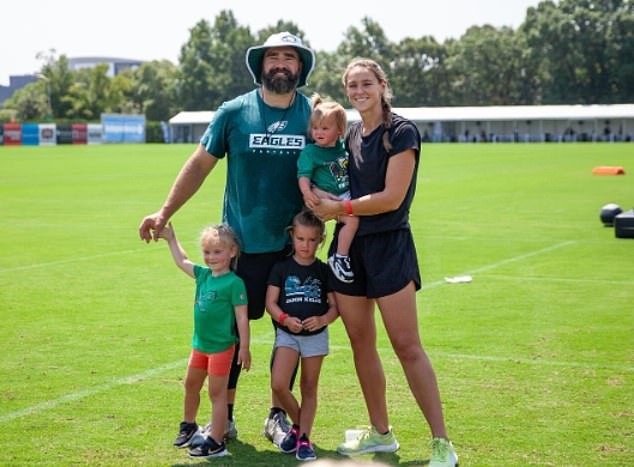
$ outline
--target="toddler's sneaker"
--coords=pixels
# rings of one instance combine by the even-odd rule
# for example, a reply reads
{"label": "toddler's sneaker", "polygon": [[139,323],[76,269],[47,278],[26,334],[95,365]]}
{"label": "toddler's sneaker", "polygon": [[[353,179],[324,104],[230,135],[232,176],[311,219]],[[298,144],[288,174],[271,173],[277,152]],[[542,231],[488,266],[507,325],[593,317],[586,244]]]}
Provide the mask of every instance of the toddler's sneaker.
{"label": "toddler's sneaker", "polygon": [[285,437],[279,445],[280,450],[285,453],[291,453],[297,451],[299,432],[299,426],[294,424],[286,435]]}
{"label": "toddler's sneaker", "polygon": [[176,448],[183,448],[188,447],[191,443],[193,438],[199,431],[199,426],[194,422],[191,423],[184,421],[180,423],[179,432],[173,444]]}
{"label": "toddler's sneaker", "polygon": [[451,442],[443,438],[433,438],[431,442],[432,453],[429,465],[429,467],[454,467],[458,466],[458,457]]}
{"label": "toddler's sneaker", "polygon": [[384,434],[379,433],[372,425],[366,429],[361,431],[357,438],[344,442],[337,447],[337,452],[342,455],[350,456],[373,452],[396,452],[399,448],[399,444],[394,435],[392,428],[390,426],[388,433]]}
{"label": "toddler's sneaker", "polygon": [[206,437],[204,441],[201,445],[189,449],[188,453],[190,458],[202,458],[206,459],[216,457],[220,457],[230,455],[229,451],[228,451],[224,442],[218,443],[211,437]]}
{"label": "toddler's sneaker", "polygon": [[352,283],[354,280],[354,274],[351,268],[349,256],[343,256],[336,253],[328,258],[328,263],[333,273],[338,280],[345,283]]}
{"label": "toddler's sneaker", "polygon": [[315,460],[317,457],[313,447],[308,438],[304,435],[302,435],[297,444],[296,457],[297,460],[304,461]]}

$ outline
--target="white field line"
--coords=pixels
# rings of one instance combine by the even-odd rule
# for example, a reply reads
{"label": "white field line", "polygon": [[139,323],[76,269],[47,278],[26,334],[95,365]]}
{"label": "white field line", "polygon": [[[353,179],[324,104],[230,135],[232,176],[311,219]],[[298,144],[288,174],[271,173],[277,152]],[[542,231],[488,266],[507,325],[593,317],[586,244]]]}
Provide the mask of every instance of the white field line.
{"label": "white field line", "polygon": [[144,250],[140,249],[128,250],[124,250],[120,251],[88,256],[74,257],[61,260],[23,265],[14,267],[4,268],[0,268],[0,273],[14,272],[61,265],[83,261],[92,261],[96,259],[121,255],[127,255],[133,253],[138,253],[142,251],[149,252],[151,250]]}
{"label": "white field line", "polygon": [[[182,359],[137,374],[122,378],[90,388],[72,393],[28,407],[24,409],[0,415],[0,425],[15,419],[37,414],[56,407],[64,403],[75,401],[101,393],[126,384],[133,384],[145,380],[169,370],[185,367],[187,359]],[[543,366],[602,370],[603,369],[615,370],[623,372],[634,372],[634,366],[599,363],[595,364],[591,363],[519,358],[508,356],[503,357],[482,355],[458,354],[443,352],[431,352],[432,358],[436,357],[454,360],[464,360],[481,361],[529,365],[538,367]],[[351,348],[346,345],[331,345],[329,350],[351,352]],[[255,339],[251,344],[271,346],[271,339]],[[394,353],[390,347],[382,347],[377,350],[382,354]]]}
{"label": "white field line", "polygon": [[613,285],[621,285],[625,286],[630,285],[634,285],[634,280],[621,280],[599,279],[572,278],[550,277],[526,276],[516,276],[497,274],[487,274],[488,279],[489,278],[501,280],[518,281],[552,282],[585,283]]}
{"label": "white field line", "polygon": [[[146,248],[141,247],[136,249],[118,251],[94,255],[88,256],[77,256],[55,261],[45,262],[6,268],[0,268],[0,274],[8,272],[13,272],[41,268],[52,267],[65,264],[84,261],[90,261],[102,258],[133,254],[144,252],[145,254],[159,251],[164,252],[164,249]],[[185,246],[196,243],[194,241],[180,241]]]}
{"label": "white field line", "polygon": [[67,402],[71,402],[95,395],[112,389],[118,386],[126,384],[132,384],[144,380],[168,370],[185,366],[187,361],[185,358],[156,368],[150,369],[144,372],[134,375],[117,379],[116,380],[79,391],[67,394],[61,397],[43,402],[21,410],[2,415],[0,415],[0,423],[4,423],[14,419],[32,415],[50,409]]}
{"label": "white field line", "polygon": [[[564,241],[545,248],[524,254],[509,258],[490,264],[468,271],[458,274],[459,275],[470,275],[491,270],[507,264],[523,260],[535,256],[553,251],[557,249],[569,246],[575,244],[575,241]],[[428,283],[423,283],[423,290],[427,290],[445,284],[444,279]]]}
{"label": "white field line", "polygon": [[[443,358],[453,360],[466,360],[507,363],[529,365],[538,367],[543,366],[559,367],[566,368],[595,369],[599,370],[603,369],[614,370],[625,372],[634,372],[634,366],[622,365],[606,363],[597,363],[577,362],[550,360],[536,359],[518,358],[510,356],[493,356],[465,354],[457,354],[448,352],[436,351],[426,352],[432,357]],[[350,347],[345,345],[330,345],[330,350],[343,351],[351,351]],[[384,357],[387,354],[393,353],[393,349],[389,347],[381,347],[377,349]]]}

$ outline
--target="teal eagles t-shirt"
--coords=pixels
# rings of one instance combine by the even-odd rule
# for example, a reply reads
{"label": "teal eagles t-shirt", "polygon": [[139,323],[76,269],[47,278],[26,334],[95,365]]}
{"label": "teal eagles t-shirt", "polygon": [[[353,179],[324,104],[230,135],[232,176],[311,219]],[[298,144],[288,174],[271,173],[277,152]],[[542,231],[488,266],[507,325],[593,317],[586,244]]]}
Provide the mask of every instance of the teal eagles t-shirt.
{"label": "teal eagles t-shirt", "polygon": [[332,194],[339,195],[350,190],[349,184],[348,167],[349,158],[341,139],[332,147],[321,147],[315,144],[308,144],[305,149],[301,152],[298,161],[298,177],[306,177],[310,179],[312,183],[320,189]]}
{"label": "teal eagles t-shirt", "polygon": [[303,202],[297,181],[297,161],[300,152],[306,145],[308,124],[311,108],[309,99],[298,92],[292,104],[288,109],[269,107],[261,98],[258,88],[222,104],[215,114],[200,142],[210,154],[221,159],[227,156],[227,174],[223,210],[223,220],[233,228],[240,239],[242,250],[247,253],[262,253],[282,250],[288,242],[286,227],[290,225],[293,217],[302,208]]}
{"label": "teal eagles t-shirt", "polygon": [[235,306],[248,304],[244,281],[231,271],[225,274],[215,277],[207,266],[194,265],[194,274],[196,282],[196,287],[194,309],[194,329],[192,341],[192,347],[199,351],[207,353],[215,353],[223,351],[235,344],[238,340],[236,333]]}

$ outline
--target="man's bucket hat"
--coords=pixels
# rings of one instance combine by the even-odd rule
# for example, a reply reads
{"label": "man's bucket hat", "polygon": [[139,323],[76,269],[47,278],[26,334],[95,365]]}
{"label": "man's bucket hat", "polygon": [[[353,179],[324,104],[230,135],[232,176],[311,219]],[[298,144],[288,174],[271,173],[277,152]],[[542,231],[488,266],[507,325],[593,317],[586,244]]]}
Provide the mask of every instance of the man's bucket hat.
{"label": "man's bucket hat", "polygon": [[273,47],[292,47],[296,49],[303,64],[297,87],[301,87],[307,84],[308,79],[314,68],[315,62],[315,54],[311,49],[305,46],[300,38],[288,32],[280,32],[269,37],[263,45],[255,46],[249,48],[246,53],[246,61],[247,67],[254,80],[255,84],[262,85],[261,78],[263,58],[266,50]]}

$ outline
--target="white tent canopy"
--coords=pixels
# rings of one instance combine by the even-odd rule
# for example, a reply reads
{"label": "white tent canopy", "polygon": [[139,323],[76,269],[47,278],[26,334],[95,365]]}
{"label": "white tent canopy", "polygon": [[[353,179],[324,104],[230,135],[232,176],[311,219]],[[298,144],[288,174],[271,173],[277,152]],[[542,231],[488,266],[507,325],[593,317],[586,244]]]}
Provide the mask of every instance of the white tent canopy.
{"label": "white tent canopy", "polygon": [[[393,111],[415,122],[423,134],[427,134],[430,141],[534,141],[619,140],[634,140],[634,104],[614,104],[612,105],[561,105],[525,106],[438,107],[394,108]],[[214,111],[183,111],[171,118],[169,122],[171,127],[174,142],[194,142],[199,140],[213,116]],[[347,110],[348,120],[353,121],[360,119],[356,110]]]}

